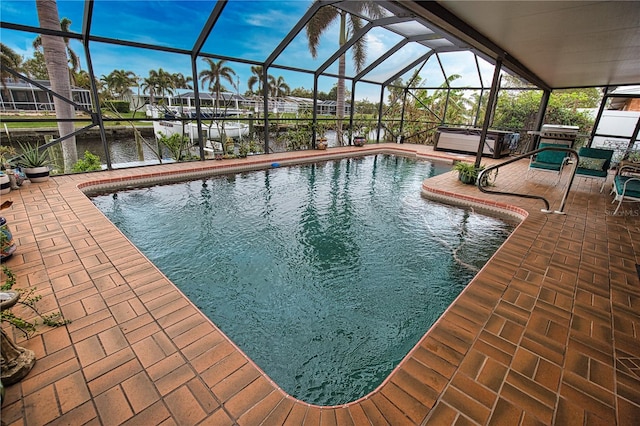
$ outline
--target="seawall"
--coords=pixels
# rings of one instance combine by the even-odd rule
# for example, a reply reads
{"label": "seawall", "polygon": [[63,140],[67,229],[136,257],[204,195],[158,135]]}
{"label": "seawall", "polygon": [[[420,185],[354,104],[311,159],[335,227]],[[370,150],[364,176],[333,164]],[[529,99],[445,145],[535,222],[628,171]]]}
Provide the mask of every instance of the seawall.
{"label": "seawall", "polygon": [[[9,144],[14,145],[21,143],[29,143],[33,144],[40,143],[45,143],[50,137],[56,138],[60,137],[57,127],[43,127],[41,128],[17,128],[13,129],[9,128],[8,132],[3,128],[0,134],[0,143],[3,145]],[[106,137],[108,141],[127,139],[134,139],[134,132],[131,126],[110,126],[105,128]],[[76,135],[76,140],[80,142],[100,142],[101,140],[99,128],[95,127]],[[135,126],[144,137],[153,137],[153,127],[149,126]]]}

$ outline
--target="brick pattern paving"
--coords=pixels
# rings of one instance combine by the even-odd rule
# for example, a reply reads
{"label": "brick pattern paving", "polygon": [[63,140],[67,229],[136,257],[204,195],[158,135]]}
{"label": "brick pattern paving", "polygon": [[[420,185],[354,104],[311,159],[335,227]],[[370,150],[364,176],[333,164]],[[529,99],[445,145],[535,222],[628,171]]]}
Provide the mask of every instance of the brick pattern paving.
{"label": "brick pattern paving", "polygon": [[[3,212],[18,243],[17,253],[6,262],[18,276],[18,287],[36,287],[44,312],[60,310],[73,323],[61,328],[43,328],[29,340],[5,326],[17,343],[36,352],[36,366],[22,382],[8,387],[0,415],[5,425],[86,424],[129,425],[242,425],[485,424],[632,425],[640,422],[640,283],[636,266],[640,261],[640,206],[628,204],[624,215],[612,216],[611,196],[599,193],[599,183],[577,178],[566,204],[566,215],[543,214],[541,201],[483,194],[474,187],[460,184],[451,172],[424,182],[423,195],[490,210],[505,208],[526,218],[441,318],[377,390],[358,401],[338,407],[319,407],[300,402],[285,394],[181,294],[92,204],[77,187],[101,184],[107,186],[126,179],[211,173],[213,168],[247,167],[248,163],[295,162],[307,157],[347,155],[352,148],[262,156],[251,159],[185,163],[52,178],[48,183],[27,185],[3,198],[14,200],[14,206]],[[524,181],[526,162],[519,162],[501,169],[494,189],[545,195],[557,209],[567,177],[554,186],[554,177],[540,173]],[[421,146],[387,144],[358,148],[358,152],[398,152],[427,157],[453,158]]]}

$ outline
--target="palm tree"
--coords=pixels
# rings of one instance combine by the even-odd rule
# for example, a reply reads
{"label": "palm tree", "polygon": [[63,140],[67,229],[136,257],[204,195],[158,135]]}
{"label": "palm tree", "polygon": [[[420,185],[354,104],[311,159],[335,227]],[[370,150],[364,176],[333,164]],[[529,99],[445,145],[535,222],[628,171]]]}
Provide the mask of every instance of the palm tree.
{"label": "palm tree", "polygon": [[131,87],[136,86],[138,81],[138,78],[133,71],[119,70],[113,70],[109,75],[101,77],[101,81],[106,85],[106,89],[111,96],[123,100],[127,94],[131,94]]}
{"label": "palm tree", "polygon": [[269,75],[268,78],[269,79],[268,84],[270,95],[276,98],[285,96],[289,95],[291,89],[286,83],[283,77],[279,76],[277,79],[271,75]]}
{"label": "palm tree", "polygon": [[[72,84],[76,84],[75,77],[81,68],[80,64],[80,60],[77,54],[70,48],[69,38],[63,38],[66,48],[66,53],[68,57],[68,60],[71,71],[70,76]],[[72,21],[65,17],[60,22],[61,30],[65,32],[69,32]],[[39,50],[42,46],[42,38],[39,34],[34,40],[32,44],[35,50]]]}
{"label": "palm tree", "polygon": [[151,105],[155,104],[155,96],[157,91],[158,85],[157,72],[154,70],[149,70],[149,77],[144,78],[142,81],[141,88],[143,92],[149,94],[149,102]]}
{"label": "palm tree", "polygon": [[[67,53],[64,39],[57,36],[41,35],[42,45],[52,90],[67,99],[72,99]],[[51,30],[61,31],[61,27],[56,0],[37,0],[36,4],[40,27]],[[71,172],[73,166],[78,160],[75,136],[71,136],[61,142],[65,172]],[[54,97],[54,102],[57,119],[62,120],[75,118],[75,110],[73,105]],[[60,136],[63,137],[74,132],[74,123],[70,121],[57,121]]]}
{"label": "palm tree", "polygon": [[[15,71],[21,71],[22,61],[22,57],[13,50],[6,45],[0,42],[0,62]],[[13,78],[13,75],[6,71],[2,70],[0,73],[0,77],[2,88],[4,93],[3,98],[6,99],[10,99],[9,93],[7,89],[6,82],[8,79]]]}
{"label": "palm tree", "polygon": [[90,77],[88,72],[84,70],[81,70],[77,73],[76,73],[74,78],[75,84],[78,87],[90,90],[91,88],[91,77]]}
{"label": "palm tree", "polygon": [[[0,43],[0,62],[7,66],[15,71],[20,71],[22,63],[22,57],[18,54],[12,49],[3,43]],[[2,70],[0,76],[2,87],[6,89],[6,80],[13,77],[11,73]]]}
{"label": "palm tree", "polygon": [[[262,95],[263,83],[263,66],[255,66],[251,66],[251,71],[253,75],[249,78],[247,83],[250,92]],[[257,92],[252,89],[257,82],[258,86]]]}
{"label": "palm tree", "polygon": [[176,89],[193,89],[192,84],[191,84],[193,81],[192,77],[185,77],[184,74],[180,73],[175,73],[171,75],[171,78],[173,83],[173,87]]}
{"label": "palm tree", "polygon": [[166,71],[161,68],[159,68],[157,72],[157,88],[160,95],[164,100],[165,96],[173,95],[175,87],[173,75]]}
{"label": "palm tree", "polygon": [[204,70],[199,73],[199,80],[200,78],[203,89],[208,82],[208,89],[211,94],[216,93],[216,109],[219,109],[219,105],[220,93],[225,89],[221,81],[223,79],[229,82],[233,87],[235,86],[233,78],[237,75],[231,67],[227,66],[225,60],[220,60],[217,62],[209,58],[204,58],[204,60],[209,66],[209,70]]}
{"label": "palm tree", "polygon": [[[322,35],[332,24],[336,19],[340,20],[339,45],[343,46],[350,37],[363,27],[363,20],[358,16],[336,8],[332,6],[326,6],[319,9],[306,26],[306,30],[309,48],[313,58],[317,58],[317,49]],[[336,114],[338,123],[337,136],[339,143],[343,145],[341,124],[344,117],[345,89],[345,80],[346,58],[344,54],[339,57],[338,69],[337,106]],[[370,0],[349,3],[364,15],[376,19],[383,17],[383,8],[376,3]],[[363,36],[353,45],[353,60],[357,72],[361,71],[366,61],[366,40]]]}

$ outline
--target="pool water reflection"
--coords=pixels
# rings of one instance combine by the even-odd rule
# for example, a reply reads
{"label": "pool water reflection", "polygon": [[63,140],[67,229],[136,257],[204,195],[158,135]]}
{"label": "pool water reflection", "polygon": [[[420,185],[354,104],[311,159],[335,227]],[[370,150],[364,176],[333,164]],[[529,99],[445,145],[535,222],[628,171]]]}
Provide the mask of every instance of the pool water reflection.
{"label": "pool water reflection", "polygon": [[512,231],[514,225],[467,210],[428,201],[419,196],[423,179],[450,170],[450,166],[389,155],[378,155],[209,178],[202,180],[130,190],[93,197],[93,201],[180,289],[285,391],[307,402],[331,406],[355,400],[377,387],[431,326]]}

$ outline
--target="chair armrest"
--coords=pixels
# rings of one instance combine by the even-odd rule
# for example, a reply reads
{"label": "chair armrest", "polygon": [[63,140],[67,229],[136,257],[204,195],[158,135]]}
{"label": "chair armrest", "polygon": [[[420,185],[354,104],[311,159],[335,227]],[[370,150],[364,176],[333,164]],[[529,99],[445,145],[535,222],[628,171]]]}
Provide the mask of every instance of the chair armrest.
{"label": "chair armrest", "polygon": [[640,174],[640,165],[639,165],[626,164],[621,167],[618,168],[616,175],[621,175],[623,172],[635,174]]}

